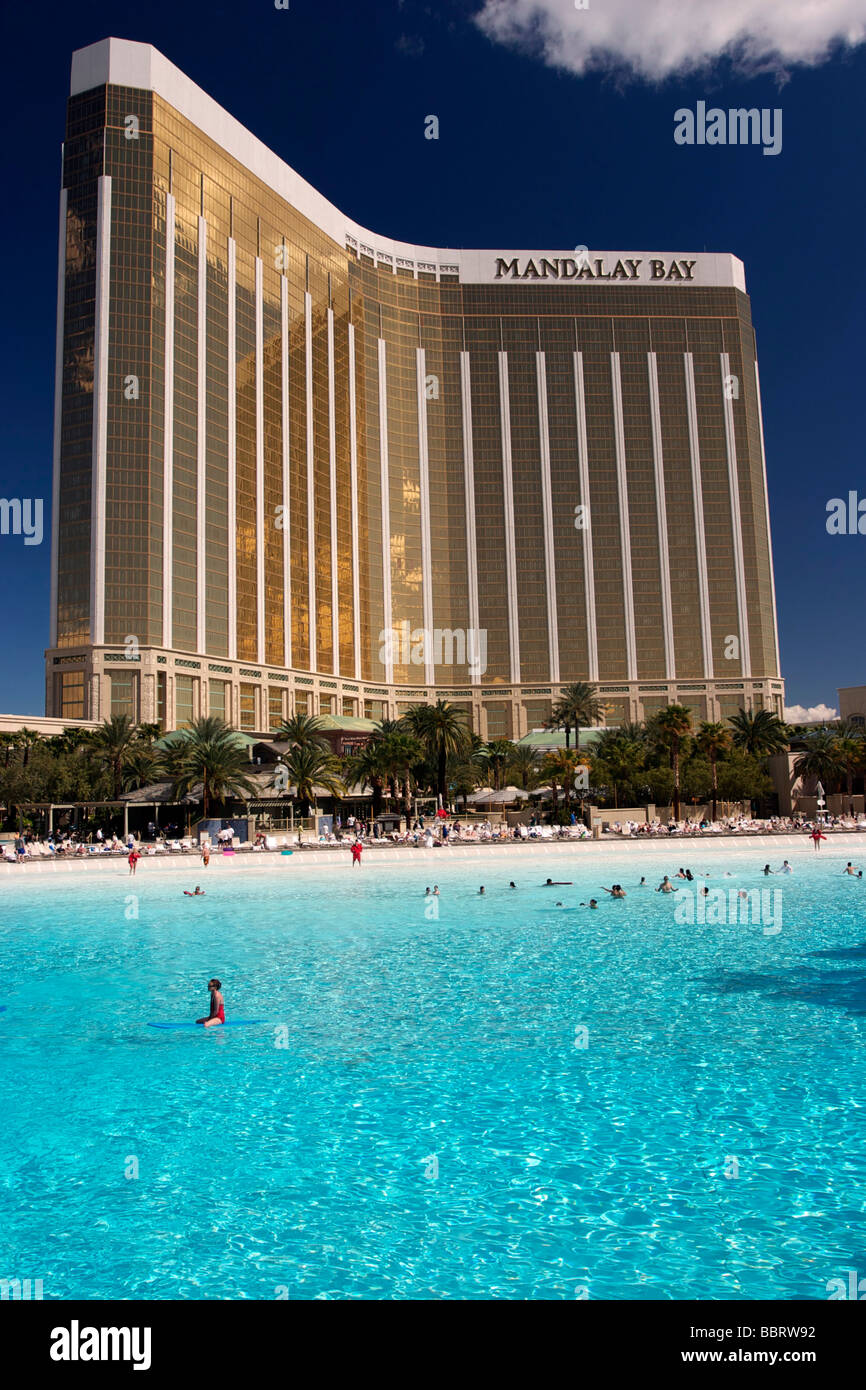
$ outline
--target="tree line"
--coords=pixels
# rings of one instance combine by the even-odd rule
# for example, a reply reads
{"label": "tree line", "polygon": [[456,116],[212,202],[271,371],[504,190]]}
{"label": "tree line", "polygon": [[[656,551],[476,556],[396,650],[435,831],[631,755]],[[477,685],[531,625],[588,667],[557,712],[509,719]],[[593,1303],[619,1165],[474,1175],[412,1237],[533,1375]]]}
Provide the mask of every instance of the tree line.
{"label": "tree line", "polygon": [[[589,747],[580,748],[580,731],[602,723],[605,711],[590,685],[578,682],[564,689],[544,727],[565,732],[565,747],[542,753],[502,737],[486,741],[471,730],[463,710],[445,700],[411,707],[400,719],[379,721],[366,745],[344,759],[332,752],[322,719],[298,713],[276,728],[271,738],[287,745],[270,776],[268,794],[290,796],[306,816],[322,794],[340,799],[359,790],[372,793],[372,815],[379,815],[386,802],[409,818],[415,797],[434,797],[443,806],[458,806],[479,788],[513,786],[551,798],[553,819],[567,819],[575,803],[614,806],[670,805],[677,820],[684,802],[709,802],[716,820],[719,802],[762,800],[773,792],[765,763],[771,754],[795,750],[794,774],[820,779],[827,790],[853,794],[854,779],[866,774],[866,738],[862,729],[842,724],[827,728],[791,728],[769,710],[741,711],[724,722],[694,721],[688,707],[672,704],[643,721],[599,730]],[[122,794],[160,781],[170,783],[172,800],[194,800],[205,816],[233,801],[253,797],[257,789],[246,743],[220,718],[207,715],[164,737],[154,724],[135,724],[126,716],[114,716],[92,731],[71,728],[49,738],[27,728],[0,735],[0,800],[8,829],[30,824],[33,804],[116,802]]]}

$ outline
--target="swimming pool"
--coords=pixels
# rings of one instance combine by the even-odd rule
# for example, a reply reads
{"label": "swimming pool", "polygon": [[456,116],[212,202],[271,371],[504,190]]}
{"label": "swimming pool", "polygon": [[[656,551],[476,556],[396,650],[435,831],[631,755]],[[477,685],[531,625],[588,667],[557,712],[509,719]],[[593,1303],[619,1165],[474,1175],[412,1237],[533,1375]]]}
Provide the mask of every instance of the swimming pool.
{"label": "swimming pool", "polygon": [[[866,1050],[866,882],[840,876],[850,852],[790,853],[796,873],[764,881],[755,854],[703,855],[700,843],[673,847],[663,869],[711,870],[709,885],[782,891],[782,931],[737,921],[688,926],[676,921],[677,898],[654,893],[661,861],[632,847],[592,868],[584,846],[554,861],[493,850],[482,864],[437,858],[438,912],[424,898],[430,863],[296,871],[292,861],[239,874],[124,872],[0,885],[0,1206],[0,1277],[42,1279],[47,1298],[382,1298],[827,1299],[826,1283],[864,1265]],[[260,1027],[187,1032],[152,1030],[147,1022],[193,1019],[207,1012],[206,981],[221,977],[229,1016],[267,1019]],[[630,895],[616,903],[598,890],[616,878]],[[542,889],[546,876],[575,880],[573,888]],[[601,899],[599,910],[563,910],[590,896]],[[190,901],[181,892],[204,880],[208,896]]]}

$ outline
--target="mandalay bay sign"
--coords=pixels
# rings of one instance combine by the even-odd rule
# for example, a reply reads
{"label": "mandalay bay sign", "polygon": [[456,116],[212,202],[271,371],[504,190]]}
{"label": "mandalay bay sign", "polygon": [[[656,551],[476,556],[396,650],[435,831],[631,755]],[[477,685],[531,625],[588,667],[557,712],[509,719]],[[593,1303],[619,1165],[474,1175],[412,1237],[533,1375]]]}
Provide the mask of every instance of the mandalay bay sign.
{"label": "mandalay bay sign", "polygon": [[694,269],[698,259],[662,258],[610,258],[585,255],[581,258],[564,257],[496,258],[494,279],[545,280],[586,280],[695,283]]}

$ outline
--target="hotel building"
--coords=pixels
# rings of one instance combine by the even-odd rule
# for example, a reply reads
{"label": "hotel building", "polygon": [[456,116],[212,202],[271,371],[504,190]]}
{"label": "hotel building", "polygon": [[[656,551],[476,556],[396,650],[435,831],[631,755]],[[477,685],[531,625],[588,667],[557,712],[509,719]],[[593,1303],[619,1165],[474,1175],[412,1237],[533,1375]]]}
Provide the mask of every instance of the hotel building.
{"label": "hotel building", "polygon": [[517,738],[543,722],[563,685],[591,681],[615,723],[682,701],[701,718],[722,718],[743,707],[782,710],[758,367],[743,265],[731,255],[654,251],[460,251],[395,242],[348,219],[150,45],[107,39],[73,55],[60,206],[50,649],[47,653],[46,713],[94,720],[122,712],[172,729],[198,714],[218,713],[242,729],[264,734],[292,711],[379,718],[441,696],[465,707],[482,736]]}

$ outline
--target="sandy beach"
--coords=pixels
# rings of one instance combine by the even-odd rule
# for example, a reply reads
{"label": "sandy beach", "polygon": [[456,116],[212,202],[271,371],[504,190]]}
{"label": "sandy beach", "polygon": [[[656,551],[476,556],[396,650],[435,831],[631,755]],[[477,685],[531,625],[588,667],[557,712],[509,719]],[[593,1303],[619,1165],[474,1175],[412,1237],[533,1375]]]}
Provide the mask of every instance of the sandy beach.
{"label": "sandy beach", "polygon": [[[360,871],[375,872],[379,867],[427,865],[432,874],[440,864],[465,863],[501,867],[579,857],[588,863],[611,864],[630,854],[655,861],[667,871],[682,864],[689,866],[727,856],[747,854],[777,867],[783,858],[807,856],[811,859],[832,856],[866,857],[866,832],[829,832],[817,856],[806,833],[793,833],[688,837],[587,840],[574,840],[556,843],[522,842],[453,844],[432,849],[408,847],[365,847]],[[287,854],[276,851],[252,851],[227,855],[213,852],[206,870],[197,854],[143,856],[138,865],[137,881],[161,873],[183,873],[201,879],[227,873],[262,871],[277,873],[352,872],[348,841],[344,846],[316,846]],[[87,857],[31,861],[24,864],[0,864],[0,882],[7,884],[49,875],[121,875],[131,880],[125,855],[91,855]]]}

